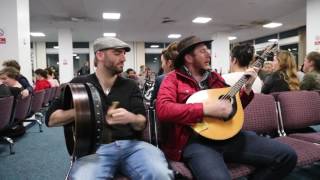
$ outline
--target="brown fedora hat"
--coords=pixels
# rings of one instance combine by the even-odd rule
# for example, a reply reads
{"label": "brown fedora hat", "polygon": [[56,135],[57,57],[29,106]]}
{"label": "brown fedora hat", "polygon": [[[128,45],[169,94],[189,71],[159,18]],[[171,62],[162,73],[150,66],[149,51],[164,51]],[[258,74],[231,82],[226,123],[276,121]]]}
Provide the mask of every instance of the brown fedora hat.
{"label": "brown fedora hat", "polygon": [[189,52],[196,46],[200,44],[204,44],[207,46],[213,41],[211,40],[202,40],[198,37],[194,36],[189,36],[179,41],[177,45],[177,50],[179,53],[179,54],[174,62],[175,69],[183,65],[184,59],[185,54]]}

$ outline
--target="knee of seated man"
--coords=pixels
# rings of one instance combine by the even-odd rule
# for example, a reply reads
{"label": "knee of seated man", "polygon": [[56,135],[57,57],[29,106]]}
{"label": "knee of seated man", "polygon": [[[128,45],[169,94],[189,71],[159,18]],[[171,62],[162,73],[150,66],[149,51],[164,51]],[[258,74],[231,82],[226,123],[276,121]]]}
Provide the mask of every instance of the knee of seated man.
{"label": "knee of seated man", "polygon": [[280,162],[288,166],[291,165],[294,167],[296,165],[297,161],[298,158],[296,153],[294,149],[293,149],[289,146],[285,144],[283,144],[283,147],[281,153],[282,151],[280,158],[281,158]]}

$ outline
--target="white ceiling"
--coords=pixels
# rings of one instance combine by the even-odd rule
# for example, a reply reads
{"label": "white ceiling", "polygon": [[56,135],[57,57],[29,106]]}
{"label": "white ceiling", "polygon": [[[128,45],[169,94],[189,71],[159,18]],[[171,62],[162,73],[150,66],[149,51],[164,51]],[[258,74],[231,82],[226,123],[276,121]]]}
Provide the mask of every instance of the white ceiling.
{"label": "white ceiling", "polygon": [[[58,28],[71,28],[73,33],[73,41],[92,41],[96,38],[102,36],[103,32],[116,32],[118,37],[123,40],[128,41],[167,42],[171,40],[166,37],[171,33],[178,33],[185,37],[189,35],[194,34],[206,39],[210,39],[212,35],[218,32],[226,32],[238,37],[237,41],[247,40],[303,26],[306,24],[306,0],[30,0],[30,23],[32,32],[44,32],[46,37],[32,38],[32,41],[58,41]],[[102,20],[102,12],[121,12],[121,19],[118,21]],[[282,27],[274,29],[266,29],[261,27],[260,22],[276,21],[283,23]],[[211,22],[207,24],[193,24],[192,21],[196,16],[207,16],[212,18]],[[162,20],[167,17],[176,21],[173,23],[162,24]],[[72,21],[71,17],[78,18],[78,21]]]}

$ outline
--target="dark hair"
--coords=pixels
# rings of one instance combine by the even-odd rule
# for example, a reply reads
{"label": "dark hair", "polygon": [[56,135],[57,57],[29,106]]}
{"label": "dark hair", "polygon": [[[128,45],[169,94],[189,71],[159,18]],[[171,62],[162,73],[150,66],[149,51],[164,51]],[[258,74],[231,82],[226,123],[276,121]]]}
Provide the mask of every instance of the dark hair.
{"label": "dark hair", "polygon": [[308,53],[306,58],[310,61],[314,62],[314,68],[316,71],[320,71],[320,53],[315,51],[311,51],[313,52]]}
{"label": "dark hair", "polygon": [[238,45],[234,47],[231,51],[231,58],[236,58],[237,61],[241,67],[244,67],[249,66],[250,63],[253,59],[254,51],[254,47],[252,45],[246,44],[242,44],[244,45]]}
{"label": "dark hair", "polygon": [[8,60],[4,62],[3,63],[2,65],[6,67],[13,67],[16,68],[19,72],[21,68],[21,67],[17,61],[15,60]]}
{"label": "dark hair", "polygon": [[12,67],[6,67],[0,70],[0,75],[4,75],[4,74],[8,76],[8,77],[13,79],[17,79],[20,74],[18,70],[16,68]]}
{"label": "dark hair", "polygon": [[174,61],[177,57],[179,53],[178,54],[177,47],[177,42],[172,42],[174,43],[168,44],[170,45],[161,52],[163,53],[161,53],[166,60],[170,60]]}
{"label": "dark hair", "polygon": [[48,76],[47,75],[47,71],[46,71],[42,69],[36,69],[35,72],[36,75],[40,75],[40,76],[45,78],[46,80]]}
{"label": "dark hair", "polygon": [[128,68],[126,71],[126,72],[128,75],[130,71],[135,71],[131,68]]}

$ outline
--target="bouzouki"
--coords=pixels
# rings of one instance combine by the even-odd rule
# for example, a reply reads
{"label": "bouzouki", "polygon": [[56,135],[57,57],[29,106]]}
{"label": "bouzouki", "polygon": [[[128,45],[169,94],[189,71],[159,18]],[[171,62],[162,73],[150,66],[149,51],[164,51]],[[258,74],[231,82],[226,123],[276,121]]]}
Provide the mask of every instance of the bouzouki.
{"label": "bouzouki", "polygon": [[[227,100],[232,104],[232,111],[228,118],[224,119],[220,119],[212,117],[206,116],[202,119],[202,121],[191,126],[193,130],[202,136],[214,140],[223,140],[228,139],[232,137],[238,133],[241,129],[243,125],[244,119],[244,113],[241,102],[239,94],[240,90],[249,78],[247,75],[243,75],[232,87],[212,89],[198,91],[189,97],[186,103],[200,103],[204,102],[208,100],[212,101]],[[254,67],[261,68],[266,58],[270,53],[275,52],[278,44],[274,44],[265,50],[261,56],[258,56],[256,61],[251,65]]]}

